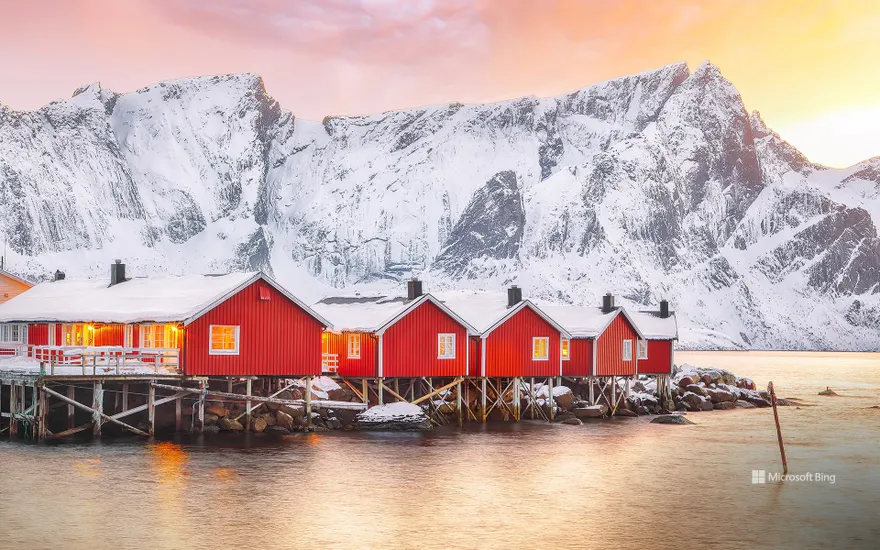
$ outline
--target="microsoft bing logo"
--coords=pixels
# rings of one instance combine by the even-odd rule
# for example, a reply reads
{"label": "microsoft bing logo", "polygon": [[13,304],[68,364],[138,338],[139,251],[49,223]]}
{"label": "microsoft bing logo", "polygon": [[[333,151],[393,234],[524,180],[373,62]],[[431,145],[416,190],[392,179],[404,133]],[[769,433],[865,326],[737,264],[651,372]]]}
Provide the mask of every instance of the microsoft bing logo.
{"label": "microsoft bing logo", "polygon": [[752,484],[766,484],[766,470],[752,470]]}

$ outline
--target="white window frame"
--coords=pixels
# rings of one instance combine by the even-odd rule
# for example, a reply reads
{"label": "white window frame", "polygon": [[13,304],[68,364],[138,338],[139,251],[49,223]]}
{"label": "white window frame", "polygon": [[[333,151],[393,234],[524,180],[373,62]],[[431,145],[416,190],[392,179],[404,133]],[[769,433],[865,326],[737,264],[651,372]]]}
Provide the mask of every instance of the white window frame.
{"label": "white window frame", "polygon": [[[94,346],[94,328],[92,325],[81,323],[75,323],[71,324],[62,324],[62,341],[61,345],[65,347],[90,347]],[[81,344],[77,344],[76,339],[77,327],[79,327],[83,337],[83,341]],[[67,342],[67,336],[70,336],[70,343]]]}
{"label": "white window frame", "polygon": [[[549,345],[550,337],[532,337],[532,361],[549,361]],[[543,357],[536,357],[535,353],[536,349],[535,345],[538,340],[542,340],[546,343],[544,344],[545,356]]]}
{"label": "white window frame", "polygon": [[[28,340],[28,324],[12,323],[5,323],[0,325],[0,342],[20,344],[27,344]],[[13,338],[13,330],[18,333]]]}
{"label": "white window frame", "polygon": [[629,362],[633,360],[633,341],[630,339],[624,339],[622,346],[622,360],[625,362]]}
{"label": "white window frame", "polygon": [[[179,330],[175,325],[171,324],[148,323],[139,326],[139,348],[146,349],[177,349],[179,346]],[[155,334],[160,328],[163,336],[163,346],[160,348],[155,345]],[[149,345],[147,345],[147,332],[150,332]],[[230,325],[216,325],[219,326],[232,326]],[[124,337],[128,339],[128,333]],[[128,345],[128,340],[126,340],[126,345]]]}
{"label": "white window frame", "polygon": [[[240,351],[240,326],[236,325],[209,325],[209,355],[239,355]],[[213,328],[215,327],[234,328],[234,339],[235,347],[231,350],[217,350],[213,349]]]}
{"label": "white window frame", "polygon": [[[349,333],[347,339],[347,359],[361,359],[361,333]],[[353,346],[356,342],[356,353],[354,353]]]}
{"label": "white window frame", "polygon": [[637,345],[637,358],[640,360],[648,360],[648,341],[643,339],[639,339]]}
{"label": "white window frame", "polygon": [[[438,333],[438,339],[437,358],[440,360],[456,359],[456,333]],[[442,354],[441,349],[444,339],[448,339],[447,347],[447,354]]]}
{"label": "white window frame", "polygon": [[[563,338],[560,341],[560,351],[561,359],[565,361],[570,360],[571,356],[571,340]],[[564,354],[563,351],[567,347],[568,354]]]}
{"label": "white window frame", "polygon": [[56,336],[57,324],[48,324],[48,346],[57,346],[56,340],[57,340]]}

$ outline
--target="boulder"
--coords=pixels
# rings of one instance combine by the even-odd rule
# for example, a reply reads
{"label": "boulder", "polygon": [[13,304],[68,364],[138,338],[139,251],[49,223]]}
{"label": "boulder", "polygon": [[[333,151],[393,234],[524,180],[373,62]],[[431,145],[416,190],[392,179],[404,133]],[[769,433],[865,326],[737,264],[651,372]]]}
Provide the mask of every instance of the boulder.
{"label": "boulder", "polygon": [[706,399],[701,402],[700,406],[700,410],[703,411],[712,411],[714,408],[714,406],[710,399]]}
{"label": "boulder", "polygon": [[259,416],[266,422],[267,426],[267,427],[276,425],[276,416],[271,413],[267,413]]}
{"label": "boulder", "polygon": [[268,426],[267,422],[261,417],[255,417],[252,422],[252,426],[251,427],[252,431],[257,433],[261,433],[265,431]]}
{"label": "boulder", "polygon": [[223,418],[229,416],[229,410],[221,405],[217,404],[210,404],[205,407],[205,413],[208,414],[213,415],[219,418]]}
{"label": "boulder", "polygon": [[684,389],[691,385],[693,385],[695,381],[692,377],[688,376],[684,376],[679,380],[678,385],[679,387]]}
{"label": "boulder", "polygon": [[681,398],[679,405],[683,404],[687,410],[694,411],[699,411],[701,407],[703,400],[700,396],[695,393],[691,392],[686,392]]}
{"label": "boulder", "polygon": [[591,406],[587,406],[575,408],[573,411],[574,416],[578,418],[599,418],[604,416],[607,412],[607,406],[603,405],[593,405]]}
{"label": "boulder", "polygon": [[572,417],[566,419],[560,422],[561,424],[570,425],[582,425],[582,421],[577,418],[572,416]]}
{"label": "boulder", "polygon": [[205,426],[211,426],[216,425],[217,421],[218,421],[219,417],[215,415],[206,413],[204,417],[204,422]]}
{"label": "boulder", "polygon": [[646,392],[646,388],[644,383],[640,380],[636,380],[632,385],[632,391],[642,393]]}
{"label": "boulder", "polygon": [[736,403],[732,401],[725,401],[721,402],[713,403],[714,410],[728,410],[736,408]]}
{"label": "boulder", "polygon": [[336,401],[343,401],[347,402],[351,400],[350,394],[340,387],[327,391],[329,400]]}
{"label": "boulder", "polygon": [[640,405],[636,407],[635,411],[639,416],[643,416],[649,414],[648,408],[644,406]]}
{"label": "boulder", "polygon": [[615,412],[613,416],[624,417],[637,417],[638,414],[628,409],[623,407],[618,407]]}
{"label": "boulder", "polygon": [[[294,398],[290,390],[283,390],[279,395],[275,396],[275,398],[283,400],[293,400]],[[265,403],[268,410],[273,412],[278,410],[282,405],[275,403]]]}
{"label": "boulder", "polygon": [[325,424],[329,429],[336,430],[343,428],[341,421],[335,416],[328,419]]}
{"label": "boulder", "polygon": [[293,418],[304,418],[305,414],[305,407],[294,407],[283,405],[279,407],[278,411],[282,411]]}
{"label": "boulder", "polygon": [[557,407],[564,410],[572,410],[574,407],[574,402],[575,400],[573,392],[568,388],[564,386],[561,386],[554,388],[554,401]]}
{"label": "boulder", "polygon": [[734,385],[739,388],[751,390],[756,390],[756,386],[753,380],[743,377],[745,378],[735,378],[733,386]]}
{"label": "boulder", "polygon": [[714,383],[714,381],[713,377],[707,374],[703,374],[701,378],[702,383],[706,386],[708,386]]}
{"label": "boulder", "polygon": [[265,433],[271,433],[281,435],[286,435],[291,433],[290,429],[280,426],[276,425],[267,427]]}
{"label": "boulder", "polygon": [[276,414],[276,425],[272,427],[277,427],[282,428],[288,430],[292,430],[294,426],[294,420],[292,416],[281,410],[277,410],[275,414]]}
{"label": "boulder", "polygon": [[748,401],[746,400],[739,400],[734,403],[735,408],[746,409],[752,409],[756,408],[756,406]]}
{"label": "boulder", "polygon": [[824,396],[839,396],[834,391],[829,388],[831,387],[826,387],[826,390],[820,391],[817,395]]}
{"label": "boulder", "polygon": [[219,426],[215,425],[206,425],[203,430],[203,433],[208,434],[215,434],[220,432],[220,430]]}
{"label": "boulder", "polygon": [[771,403],[766,399],[762,397],[752,396],[748,396],[750,397],[746,397],[746,401],[759,408],[770,407]]}
{"label": "boulder", "polygon": [[420,406],[404,402],[397,402],[371,408],[358,414],[356,418],[356,427],[360,430],[403,431],[424,431],[432,429],[431,421]]}
{"label": "boulder", "polygon": [[243,431],[244,429],[243,425],[239,421],[232,419],[228,417],[218,418],[217,424],[218,428],[223,431]]}
{"label": "boulder", "polygon": [[723,389],[706,389],[709,397],[713,403],[730,402],[736,401],[736,396],[732,393]]}
{"label": "boulder", "polygon": [[676,425],[690,425],[695,424],[683,415],[677,414],[671,414],[669,415],[659,416],[651,420],[651,423],[661,424]]}
{"label": "boulder", "polygon": [[707,390],[703,387],[695,384],[690,384],[692,385],[687,386],[686,390],[695,394],[699,396],[708,396]]}

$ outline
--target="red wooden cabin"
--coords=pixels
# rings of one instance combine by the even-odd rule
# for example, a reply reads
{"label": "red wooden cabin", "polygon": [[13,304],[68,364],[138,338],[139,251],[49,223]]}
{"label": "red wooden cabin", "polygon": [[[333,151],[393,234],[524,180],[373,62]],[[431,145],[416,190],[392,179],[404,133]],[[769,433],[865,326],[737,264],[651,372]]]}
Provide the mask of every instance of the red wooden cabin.
{"label": "red wooden cabin", "polygon": [[314,306],[317,311],[331,320],[334,325],[334,331],[325,333],[324,348],[325,364],[336,367],[336,373],[344,377],[381,378],[410,377],[455,377],[468,375],[469,355],[468,339],[475,329],[441,302],[429,294],[422,294],[420,281],[410,281],[408,297],[368,296],[327,297]]}
{"label": "red wooden cabin", "polygon": [[55,364],[97,364],[108,373],[121,365],[123,369],[153,365],[164,372],[197,376],[240,376],[247,375],[292,376],[321,375],[321,333],[329,323],[263,273],[256,273],[125,279],[124,265],[118,262],[112,267],[110,280],[59,280],[41,284],[0,306],[0,323],[28,324],[28,352],[32,357]]}
{"label": "red wooden cabin", "polygon": [[636,312],[632,315],[633,319],[643,335],[644,341],[640,343],[638,354],[638,373],[643,374],[671,375],[674,362],[674,344],[678,337],[677,321],[674,312],[669,311],[668,301],[661,301],[660,311],[642,311]]}
{"label": "red wooden cabin", "polygon": [[521,290],[513,286],[508,293],[507,299],[500,293],[476,292],[453,292],[441,294],[442,300],[479,330],[479,338],[472,339],[471,346],[472,366],[470,370],[471,376],[490,377],[551,377],[560,376],[562,371],[562,341],[571,337],[567,331],[533,303],[522,299]]}
{"label": "red wooden cabin", "polygon": [[568,358],[563,360],[563,375],[576,377],[595,376],[624,376],[637,374],[639,367],[637,356],[641,334],[629,313],[623,308],[614,306],[613,297],[606,295],[603,300],[603,307],[598,307],[559,305],[545,306],[544,310],[571,334],[571,339],[567,344],[563,341],[563,353],[567,352]]}

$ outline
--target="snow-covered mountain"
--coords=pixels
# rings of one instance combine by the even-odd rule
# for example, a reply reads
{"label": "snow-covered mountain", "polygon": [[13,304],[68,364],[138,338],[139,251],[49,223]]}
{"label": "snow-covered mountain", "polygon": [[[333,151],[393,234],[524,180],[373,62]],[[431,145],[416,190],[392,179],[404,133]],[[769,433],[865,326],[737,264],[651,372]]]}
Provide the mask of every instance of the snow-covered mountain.
{"label": "snow-covered mountain", "polygon": [[815,165],[763,124],[758,113],[747,114],[737,90],[707,62],[691,74],[684,63],[606,82],[555,98],[525,98],[487,105],[452,104],[365,116],[329,117],[320,122],[297,119],[267,94],[260,78],[249,74],[185,79],[162,83],[123,95],[92,85],[34,112],[16,112],[0,105],[0,231],[8,240],[10,269],[36,278],[60,268],[70,275],[106,275],[112,259],[123,259],[133,274],[203,272],[263,268],[308,300],[341,287],[390,287],[417,273],[429,289],[457,287],[497,289],[518,282],[530,296],[599,305],[601,293],[614,292],[627,304],[653,305],[668,297],[679,314],[683,345],[880,350],[880,157],[841,171]]}

